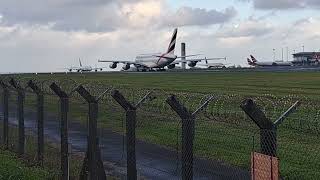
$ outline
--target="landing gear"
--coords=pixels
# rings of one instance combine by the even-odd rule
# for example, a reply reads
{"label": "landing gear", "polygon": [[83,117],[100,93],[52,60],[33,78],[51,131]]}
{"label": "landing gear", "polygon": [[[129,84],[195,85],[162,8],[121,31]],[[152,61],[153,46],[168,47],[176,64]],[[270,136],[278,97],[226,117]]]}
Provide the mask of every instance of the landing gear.
{"label": "landing gear", "polygon": [[157,69],[158,72],[162,72],[167,70],[163,68],[162,68],[161,69]]}

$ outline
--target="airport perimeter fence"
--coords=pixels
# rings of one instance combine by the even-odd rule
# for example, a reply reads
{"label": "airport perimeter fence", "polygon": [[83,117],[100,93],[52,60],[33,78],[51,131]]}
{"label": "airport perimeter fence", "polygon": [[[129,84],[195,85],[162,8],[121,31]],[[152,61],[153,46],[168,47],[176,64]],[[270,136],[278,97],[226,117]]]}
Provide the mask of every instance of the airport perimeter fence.
{"label": "airport perimeter fence", "polygon": [[151,89],[133,89],[126,87],[116,87],[104,84],[82,84],[71,79],[38,81],[34,79],[27,79],[6,77],[1,79],[0,97],[1,97],[0,135],[2,147],[18,153],[32,164],[48,167],[51,171],[52,179],[71,177],[75,179],[97,178],[146,179],[249,179],[252,170],[251,161],[253,151],[279,158],[280,176],[286,179],[313,179],[320,176],[320,111],[320,102],[308,98],[292,96],[278,97],[270,94],[251,97],[235,94],[207,94],[184,92],[174,92]]}

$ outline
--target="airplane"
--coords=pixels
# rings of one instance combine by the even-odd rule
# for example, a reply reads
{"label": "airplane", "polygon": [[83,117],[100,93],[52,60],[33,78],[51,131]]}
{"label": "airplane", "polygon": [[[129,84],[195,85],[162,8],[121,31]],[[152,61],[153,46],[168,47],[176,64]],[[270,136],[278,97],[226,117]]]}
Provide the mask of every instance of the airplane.
{"label": "airplane", "polygon": [[[208,63],[208,60],[205,56],[205,60],[206,64],[200,64],[198,65],[204,66],[210,69],[211,68],[226,68],[226,65],[228,64],[220,63]],[[209,60],[226,60],[226,58],[212,58]]]}
{"label": "airplane", "polygon": [[251,59],[251,61],[248,57],[247,60],[247,61],[250,66],[261,67],[279,66],[292,66],[292,62],[275,61],[263,62],[259,62],[254,56],[250,55]]}
{"label": "airplane", "polygon": [[98,62],[109,62],[113,63],[108,66],[112,69],[113,69],[117,68],[117,64],[120,63],[124,64],[122,68],[123,70],[127,70],[130,69],[130,65],[134,65],[137,69],[138,72],[140,70],[145,71],[147,70],[152,71],[153,69],[162,70],[166,70],[163,68],[167,67],[169,69],[173,69],[178,64],[182,62],[187,63],[189,67],[193,67],[197,65],[196,64],[205,59],[195,59],[181,60],[177,61],[176,59],[179,59],[189,57],[198,56],[199,54],[190,55],[186,56],[180,56],[180,57],[174,54],[176,44],[177,32],[177,28],[175,28],[170,42],[167,51],[163,53],[139,54],[135,59],[134,61],[119,60],[98,60]]}
{"label": "airplane", "polygon": [[79,57],[79,67],[76,67],[64,68],[70,71],[68,72],[72,72],[73,70],[77,72],[89,72],[93,71],[97,72],[98,70],[102,71],[104,67],[94,68],[90,66],[83,66],[81,61]]}

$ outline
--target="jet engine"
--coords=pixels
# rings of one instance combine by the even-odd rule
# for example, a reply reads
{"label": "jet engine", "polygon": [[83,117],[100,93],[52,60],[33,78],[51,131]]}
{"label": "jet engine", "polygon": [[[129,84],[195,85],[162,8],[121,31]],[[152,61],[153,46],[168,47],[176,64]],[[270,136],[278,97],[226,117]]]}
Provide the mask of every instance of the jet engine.
{"label": "jet engine", "polygon": [[124,70],[126,70],[130,69],[130,64],[123,64],[125,65],[121,68]]}
{"label": "jet engine", "polygon": [[197,63],[196,61],[190,61],[188,64],[189,67],[195,67]]}
{"label": "jet engine", "polygon": [[169,69],[174,69],[175,68],[175,64],[171,64],[167,66]]}
{"label": "jet engine", "polygon": [[117,67],[117,63],[113,63],[109,65],[110,68],[115,69]]}

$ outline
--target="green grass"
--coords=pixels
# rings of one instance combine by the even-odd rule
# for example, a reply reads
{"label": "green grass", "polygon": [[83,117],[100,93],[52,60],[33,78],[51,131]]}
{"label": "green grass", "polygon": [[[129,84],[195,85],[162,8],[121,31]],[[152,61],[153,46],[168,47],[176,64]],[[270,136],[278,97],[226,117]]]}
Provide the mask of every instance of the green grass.
{"label": "green grass", "polygon": [[264,93],[284,96],[288,94],[302,96],[310,96],[318,99],[318,95],[317,91],[320,87],[319,80],[320,82],[320,76],[318,72],[224,72],[208,73],[204,72],[198,73],[188,73],[180,72],[178,73],[167,73],[163,74],[153,73],[134,73],[130,74],[124,73],[111,73],[103,74],[99,73],[85,74],[66,74],[44,75],[24,75],[21,77],[26,78],[30,77],[39,80],[44,80],[51,79],[56,80],[69,78],[81,83],[112,85],[119,85],[123,87],[138,88],[154,88],[172,91],[182,91],[208,93],[209,92],[216,92],[230,94],[255,95],[266,94]]}
{"label": "green grass", "polygon": [[36,167],[28,167],[26,163],[23,162],[25,161],[18,158],[17,157],[17,156],[12,153],[8,151],[0,150],[0,180],[38,180],[49,179],[49,172],[42,168]]}
{"label": "green grass", "polygon": [[[195,155],[199,157],[217,160],[225,163],[249,169],[250,165],[250,151],[259,148],[259,133],[253,122],[247,119],[239,107],[242,100],[248,97],[252,97],[259,104],[266,109],[267,115],[274,120],[296,100],[302,100],[302,104],[298,111],[285,120],[278,130],[278,155],[280,159],[280,170],[282,175],[291,179],[313,179],[320,176],[320,140],[319,135],[320,125],[319,118],[320,100],[319,95],[320,83],[320,74],[316,72],[283,72],[279,73],[263,72],[228,72],[206,73],[167,73],[163,74],[153,73],[133,73],[81,74],[31,75],[23,75],[23,78],[34,78],[38,80],[45,80],[50,79],[60,81],[71,78],[79,83],[85,83],[87,87],[92,86],[91,90],[101,92],[111,85],[119,88],[122,93],[127,97],[134,99],[146,92],[140,89],[158,89],[156,95],[160,97],[144,106],[137,114],[137,125],[136,134],[139,139],[164,146],[171,149],[176,148],[181,133],[179,119],[175,113],[163,102],[170,93],[178,94],[178,98],[184,101],[188,100],[187,95],[192,97],[190,102],[199,102],[204,94],[221,94],[208,108],[209,112],[213,113],[213,118],[202,115],[196,119],[196,123],[194,149]],[[99,119],[99,127],[111,129],[116,132],[124,133],[122,124],[125,117],[123,109],[109,97],[107,103],[100,104]],[[70,109],[70,115],[73,119],[85,124],[87,117],[87,105],[77,99],[72,99]],[[50,97],[46,99],[46,108],[53,112],[57,112],[57,103],[53,103]],[[72,81],[67,81],[63,87],[73,86]],[[194,109],[198,103],[189,106]],[[256,141],[253,146],[253,136]]]}
{"label": "green grass", "polygon": [[[40,166],[36,159],[37,145],[37,137],[33,136],[27,130],[26,132],[25,147],[25,151],[24,155],[20,158],[26,167],[35,167],[32,169],[41,169],[45,172],[45,176],[41,176],[43,173],[38,176],[42,179],[57,179],[61,176],[60,169],[60,153],[59,144],[50,143],[47,141],[45,141],[44,148],[44,157],[43,164],[44,165]],[[79,175],[82,166],[83,156],[79,154],[71,154],[70,159],[70,179],[77,179]],[[5,153],[13,155],[14,158],[18,158],[14,154],[14,152],[17,152],[18,142],[18,129],[13,127],[9,127],[9,147],[8,151],[0,151],[0,153]],[[16,173],[10,171],[9,174],[16,175]],[[25,179],[29,179],[28,173]],[[39,179],[37,176],[35,176],[35,179]],[[17,172],[18,174],[22,174],[18,171]],[[23,177],[19,179],[24,179]],[[32,175],[32,171],[30,175]],[[1,127],[2,123],[0,126]]]}

